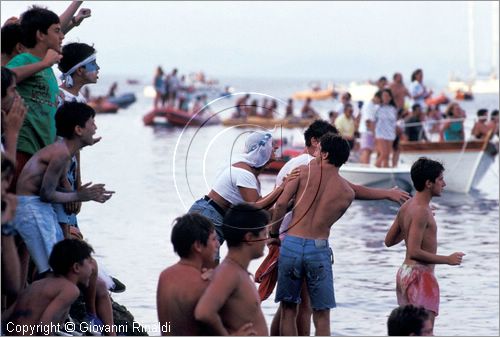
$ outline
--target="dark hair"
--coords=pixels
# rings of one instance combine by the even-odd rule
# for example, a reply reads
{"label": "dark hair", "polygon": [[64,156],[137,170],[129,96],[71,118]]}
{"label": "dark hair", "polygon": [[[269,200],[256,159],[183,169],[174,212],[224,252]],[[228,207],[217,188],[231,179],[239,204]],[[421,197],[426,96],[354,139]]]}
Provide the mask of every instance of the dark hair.
{"label": "dark hair", "polygon": [[57,135],[68,139],[72,138],[74,134],[74,130],[76,126],[84,127],[86,122],[91,118],[95,117],[95,112],[93,108],[84,103],[74,102],[64,102],[56,111],[55,119],[57,132]]}
{"label": "dark hair", "polygon": [[388,88],[386,88],[382,90],[382,93],[386,92],[387,93],[390,95],[391,100],[389,101],[389,105],[394,106],[392,107],[396,107],[396,105],[394,101],[394,97],[392,91]]}
{"label": "dark hair", "polygon": [[171,234],[171,240],[175,252],[182,258],[190,257],[192,245],[198,240],[203,246],[207,245],[209,235],[214,231],[214,224],[206,217],[196,213],[189,213],[175,219],[173,228]]}
{"label": "dark hair", "polygon": [[5,67],[1,66],[1,98],[3,99],[7,94],[7,90],[9,86],[11,86],[14,81],[16,77],[15,73],[9,69]]}
{"label": "dark hair", "polygon": [[269,221],[270,217],[269,213],[267,211],[245,203],[241,203],[234,206],[229,209],[224,218],[222,229],[224,237],[227,243],[228,247],[238,247],[244,240],[244,236],[249,232],[256,236],[258,236],[261,231],[265,229]]}
{"label": "dark hair", "polygon": [[308,128],[304,133],[305,142],[306,146],[311,146],[311,140],[313,137],[319,140],[319,138],[328,132],[337,133],[338,133],[338,131],[334,126],[327,122],[323,120],[315,120]]}
{"label": "dark hair", "polygon": [[419,103],[416,103],[412,105],[412,112],[413,112],[417,109],[421,110],[422,107],[421,106]]}
{"label": "dark hair", "polygon": [[488,112],[488,110],[484,108],[481,108],[483,109],[479,109],[477,112],[477,115],[478,117],[487,116]]}
{"label": "dark hair", "polygon": [[63,56],[58,65],[59,70],[64,73],[68,71],[74,66],[87,58],[96,52],[93,46],[83,43],[70,43],[63,46],[62,51],[62,56]]}
{"label": "dark hair", "polygon": [[22,41],[22,31],[21,27],[19,23],[13,23],[5,25],[1,28],[1,53],[4,54],[11,55],[14,51],[16,45]]}
{"label": "dark hair", "polygon": [[411,177],[414,186],[417,191],[423,191],[427,180],[434,182],[444,170],[444,168],[442,164],[436,161],[429,159],[425,157],[420,157],[411,167]]}
{"label": "dark hair", "polygon": [[20,20],[20,24],[22,29],[22,44],[28,48],[32,48],[36,46],[37,41],[36,34],[38,30],[42,33],[47,34],[48,29],[51,25],[60,23],[59,17],[53,12],[45,8],[40,7],[36,6],[33,6],[29,9],[21,14]]}
{"label": "dark hair", "polygon": [[1,171],[2,175],[6,175],[6,177],[9,177],[14,174],[15,165],[12,159],[10,159],[3,151],[1,154]]}
{"label": "dark hair", "polygon": [[382,95],[382,90],[377,90],[377,91],[374,95],[374,97],[376,97],[380,99],[381,101]]}
{"label": "dark hair", "polygon": [[71,269],[74,263],[82,264],[84,260],[90,257],[92,252],[94,252],[93,248],[84,241],[77,239],[65,239],[55,244],[49,258],[49,264],[56,275],[66,275]]}
{"label": "dark hair", "polygon": [[499,110],[497,109],[495,110],[493,110],[490,115],[490,117],[498,116],[499,114]]}
{"label": "dark hair", "polygon": [[350,152],[350,147],[348,142],[343,138],[340,135],[329,132],[321,137],[320,141],[321,145],[321,153],[328,153],[328,162],[336,166],[336,167],[340,167],[348,160]]}
{"label": "dark hair", "polygon": [[422,73],[422,71],[419,67],[419,69],[417,69],[414,71],[413,72],[411,76],[411,80],[412,82],[416,80],[417,75],[420,73]]}
{"label": "dark hair", "polygon": [[429,313],[422,307],[416,307],[410,304],[398,307],[393,310],[390,315],[387,322],[388,336],[409,336],[410,334],[421,335],[423,326],[425,321],[429,319]]}

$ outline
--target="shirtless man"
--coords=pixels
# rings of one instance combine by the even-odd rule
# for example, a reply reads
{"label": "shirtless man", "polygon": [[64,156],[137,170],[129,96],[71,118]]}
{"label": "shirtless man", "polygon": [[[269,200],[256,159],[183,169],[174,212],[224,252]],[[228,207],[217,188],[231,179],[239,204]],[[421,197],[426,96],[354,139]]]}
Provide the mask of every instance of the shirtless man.
{"label": "shirtless man", "polygon": [[390,247],[404,240],[406,247],[406,255],[403,264],[398,270],[396,280],[396,292],[399,305],[412,304],[416,306],[422,306],[429,312],[432,322],[432,328],[434,325],[434,318],[438,315],[439,307],[439,286],[434,275],[434,264],[460,265],[465,254],[461,252],[456,252],[448,256],[436,254],[437,250],[437,226],[429,203],[434,196],[440,196],[446,185],[443,176],[444,167],[438,162],[422,157],[413,164],[411,170],[411,176],[416,192],[415,196],[404,204],[399,211],[385,238],[385,246]]}
{"label": "shirtless man", "polygon": [[196,307],[195,314],[196,319],[208,324],[216,335],[236,334],[237,330],[246,328],[245,334],[264,336],[269,334],[265,319],[260,306],[260,299],[252,277],[247,270],[250,261],[262,257],[267,239],[266,226],[269,220],[269,215],[266,211],[247,204],[239,204],[232,207],[225,216],[222,228],[228,247],[228,255],[216,269],[212,281],[205,291]]}
{"label": "shirtless man", "polygon": [[92,200],[102,203],[106,202],[114,192],[105,190],[104,184],[85,184],[77,191],[67,192],[58,190],[59,183],[68,170],[71,158],[78,150],[94,143],[93,136],[97,128],[94,121],[95,111],[84,103],[71,102],[63,105],[58,109],[55,118],[57,133],[62,139],[37,151],[26,164],[21,173],[17,185],[18,205],[14,224],[26,245],[37,267],[40,274],[49,271],[48,259],[53,246],[57,242],[63,239],[62,231],[51,203],[63,203],[75,201],[87,201]]}
{"label": "shirtless man", "polygon": [[[282,312],[280,330],[282,335],[298,335],[296,320],[297,312],[297,304],[301,301],[300,296],[302,281],[305,277],[313,311],[313,319],[316,330],[316,335],[330,335],[330,309],[336,307],[333,284],[332,253],[328,241],[331,226],[343,215],[355,197],[355,193],[347,181],[339,175],[339,169],[348,159],[350,150],[347,141],[338,135],[331,133],[321,136],[318,156],[307,166],[301,166],[299,178],[292,181],[288,184],[276,203],[270,234],[272,244],[280,244],[279,229],[290,201],[295,197],[292,219],[286,236],[281,244],[280,255],[278,261],[278,281],[276,297],[276,301],[281,303]],[[320,273],[325,277],[311,277]]]}
{"label": "shirtless man", "polygon": [[65,239],[54,246],[50,256],[49,263],[55,275],[34,282],[21,293],[16,302],[5,314],[6,319],[5,331],[9,334],[16,335],[20,334],[27,335],[54,335],[62,326],[71,306],[80,294],[77,284],[88,286],[90,276],[93,270],[91,259],[92,248],[85,241],[73,239]]}
{"label": "shirtless man", "polygon": [[393,94],[393,98],[397,108],[399,116],[401,116],[404,109],[405,97],[411,97],[409,92],[405,85],[404,86],[403,79],[401,73],[395,73],[393,76],[393,81],[389,86]]}
{"label": "shirtless man", "polygon": [[314,118],[318,117],[318,113],[312,108],[311,103],[312,99],[308,97],[305,102],[304,105],[301,110],[301,114],[302,118]]}
{"label": "shirtless man", "polygon": [[164,270],[160,275],[157,288],[157,312],[161,326],[168,324],[171,330],[162,329],[162,335],[206,335],[210,332],[195,320],[194,313],[195,306],[208,285],[209,281],[202,277],[202,268],[213,265],[219,246],[214,226],[210,220],[200,214],[194,213],[185,215],[176,219],[171,234],[171,240],[175,252],[179,255],[180,261]]}

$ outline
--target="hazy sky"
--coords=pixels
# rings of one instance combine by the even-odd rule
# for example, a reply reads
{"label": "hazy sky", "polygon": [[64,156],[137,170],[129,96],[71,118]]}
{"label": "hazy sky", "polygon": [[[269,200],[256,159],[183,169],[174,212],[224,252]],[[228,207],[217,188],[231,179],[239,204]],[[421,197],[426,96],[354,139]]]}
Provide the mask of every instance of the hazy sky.
{"label": "hazy sky", "polygon": [[[87,1],[81,6],[91,8],[92,16],[66,36],[65,42],[93,43],[98,51],[98,61],[103,71],[111,73],[153,74],[155,67],[160,64],[167,69],[177,66],[182,73],[201,70],[212,76],[288,77],[346,79],[375,79],[383,74],[389,76],[395,71],[401,71],[408,83],[411,71],[418,67],[424,68],[427,78],[445,82],[450,72],[468,75],[468,49],[467,2],[406,2],[184,2],[127,2]],[[479,71],[488,72],[491,68],[492,29],[491,24],[492,2],[475,3],[475,20],[476,66]],[[70,1],[50,2],[1,1],[2,23],[10,16],[17,16],[32,4],[41,4],[60,14],[69,5]]]}

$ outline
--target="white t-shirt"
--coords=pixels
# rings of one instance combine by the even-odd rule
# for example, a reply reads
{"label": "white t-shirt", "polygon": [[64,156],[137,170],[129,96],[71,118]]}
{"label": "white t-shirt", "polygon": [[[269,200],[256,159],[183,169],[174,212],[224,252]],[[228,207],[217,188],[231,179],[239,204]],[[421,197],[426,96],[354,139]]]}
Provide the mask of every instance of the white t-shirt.
{"label": "white t-shirt", "polygon": [[72,102],[87,103],[87,101],[81,92],[78,92],[78,95],[76,96],[62,88],[58,88],[60,89],[60,94],[58,97],[58,107],[62,105],[65,102]]}
{"label": "white t-shirt", "polygon": [[275,184],[277,186],[281,185],[286,175],[288,174],[294,169],[300,166],[309,164],[310,161],[315,158],[307,153],[304,153],[300,155],[291,159],[282,167],[277,176]]}
{"label": "white t-shirt", "polygon": [[[359,131],[360,133],[364,133],[368,131],[366,127],[366,121],[368,120],[375,121],[375,114],[378,109],[381,105],[373,103],[371,100],[369,101],[363,105],[361,115],[359,127]],[[371,130],[370,133],[372,133]]]}
{"label": "white t-shirt", "polygon": [[240,193],[238,187],[250,188],[257,190],[259,197],[261,194],[260,184],[254,174],[244,169],[232,166],[230,166],[221,172],[217,178],[212,188],[216,192],[226,200],[233,205],[245,202]]}
{"label": "white t-shirt", "polygon": [[425,93],[426,91],[425,87],[419,82],[415,80],[410,85],[410,93],[412,97],[411,104],[420,104],[422,108],[426,108],[425,99],[425,95],[420,97],[421,98],[415,98],[415,96],[421,95]]}

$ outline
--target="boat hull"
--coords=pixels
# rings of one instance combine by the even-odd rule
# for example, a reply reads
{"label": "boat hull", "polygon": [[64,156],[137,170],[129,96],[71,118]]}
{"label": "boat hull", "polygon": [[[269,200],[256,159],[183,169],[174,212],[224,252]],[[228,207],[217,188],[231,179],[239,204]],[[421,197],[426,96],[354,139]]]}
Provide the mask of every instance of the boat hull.
{"label": "boat hull", "polygon": [[304,128],[309,126],[314,120],[312,119],[301,119],[297,118],[287,119],[272,119],[255,116],[251,116],[246,118],[230,118],[223,121],[223,125],[228,126],[233,126],[237,127],[246,128],[254,126],[258,126],[266,128],[271,129],[275,127],[288,128]]}
{"label": "boat hull", "polygon": [[188,112],[168,107],[166,108],[158,109],[154,109],[149,112],[143,117],[143,121],[145,125],[155,125],[158,118],[164,118],[170,125],[186,127],[184,126],[201,126],[216,125],[221,123],[220,119],[216,116],[207,114],[199,115],[200,114],[194,115]]}
{"label": "boat hull", "polygon": [[365,186],[383,188],[390,188],[396,186],[407,191],[412,191],[412,183],[410,175],[410,165],[400,165],[395,168],[379,168],[372,165],[352,163],[347,163],[340,168],[339,172],[342,177],[352,183]]}
{"label": "boat hull", "polygon": [[444,190],[459,193],[468,193],[472,187],[480,181],[480,175],[484,175],[487,170],[493,161],[490,154],[485,151],[488,144],[488,141],[473,141],[467,142],[458,141],[454,142],[424,143],[414,142],[400,142],[400,162],[403,164],[411,165],[419,158],[424,156],[442,163],[445,168],[445,178],[446,186]]}

